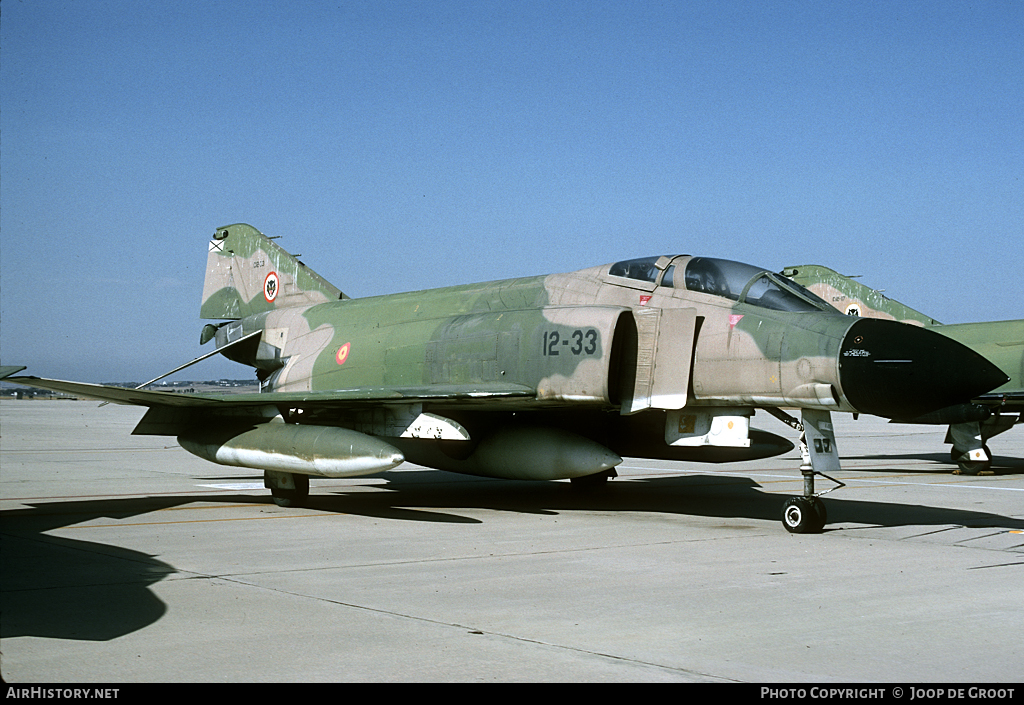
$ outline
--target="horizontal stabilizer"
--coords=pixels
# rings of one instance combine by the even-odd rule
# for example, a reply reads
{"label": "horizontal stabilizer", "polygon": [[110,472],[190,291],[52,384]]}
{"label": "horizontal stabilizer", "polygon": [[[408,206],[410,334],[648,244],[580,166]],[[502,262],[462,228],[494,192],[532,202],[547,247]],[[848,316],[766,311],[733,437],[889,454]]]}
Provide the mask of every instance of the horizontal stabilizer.
{"label": "horizontal stabilizer", "polygon": [[140,385],[134,388],[142,389],[154,383],[171,375],[217,354],[223,353],[230,348],[263,335],[263,331],[259,330],[232,341],[210,352],[196,358]]}

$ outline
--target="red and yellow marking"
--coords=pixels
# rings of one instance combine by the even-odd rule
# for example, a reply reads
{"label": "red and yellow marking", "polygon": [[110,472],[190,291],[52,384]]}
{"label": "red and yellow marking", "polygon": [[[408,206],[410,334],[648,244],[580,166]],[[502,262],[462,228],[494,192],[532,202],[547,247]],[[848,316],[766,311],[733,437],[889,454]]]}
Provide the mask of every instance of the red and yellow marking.
{"label": "red and yellow marking", "polygon": [[346,343],[337,350],[336,356],[336,361],[338,365],[343,365],[347,359],[349,354],[351,343]]}

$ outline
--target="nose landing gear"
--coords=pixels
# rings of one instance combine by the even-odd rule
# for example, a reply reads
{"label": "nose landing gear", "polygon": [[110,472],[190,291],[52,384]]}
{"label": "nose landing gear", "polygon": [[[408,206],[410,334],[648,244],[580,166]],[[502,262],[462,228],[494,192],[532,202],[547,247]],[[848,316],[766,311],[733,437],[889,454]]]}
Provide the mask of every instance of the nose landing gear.
{"label": "nose landing gear", "polygon": [[[801,409],[802,420],[798,421],[781,410],[768,408],[768,412],[785,423],[800,431],[801,469],[804,481],[804,491],[802,496],[789,498],[782,507],[782,523],[789,533],[821,533],[827,521],[827,510],[819,497],[846,485],[825,473],[824,469],[833,472],[839,470],[840,466],[830,412],[811,409]],[[822,492],[814,493],[814,475],[819,475],[834,482],[836,486]]]}

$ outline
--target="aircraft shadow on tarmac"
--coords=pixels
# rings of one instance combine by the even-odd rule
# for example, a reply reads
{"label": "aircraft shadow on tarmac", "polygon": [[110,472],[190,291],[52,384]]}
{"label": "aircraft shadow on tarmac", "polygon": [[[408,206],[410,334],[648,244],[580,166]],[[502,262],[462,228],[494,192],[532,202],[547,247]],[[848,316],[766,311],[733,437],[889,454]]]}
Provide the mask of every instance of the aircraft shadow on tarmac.
{"label": "aircraft shadow on tarmac", "polygon": [[[166,611],[166,606],[148,587],[176,571],[173,567],[143,553],[119,547],[43,534],[47,530],[110,514],[101,507],[87,506],[109,504],[105,502],[42,503],[35,508],[0,512],[3,548],[0,566],[4,580],[0,594],[0,639],[24,636],[95,641],[106,641],[136,631],[158,620]],[[144,511],[153,510],[153,503],[146,503]],[[63,511],[68,504],[75,506],[70,513]],[[116,500],[130,504],[139,500]]]}
{"label": "aircraft shadow on tarmac", "polygon": [[[335,488],[318,495],[314,486],[309,506],[319,510],[398,520],[473,522],[479,521],[450,513],[453,507],[469,507],[532,514],[556,515],[569,511],[653,513],[686,516],[772,521],[771,529],[786,534],[779,524],[783,503],[792,495],[764,492],[754,480],[740,476],[692,475],[612,480],[604,487],[582,491],[564,482],[538,483],[469,478],[452,481],[447,473],[427,471],[386,475],[387,484],[379,486],[382,492],[348,492]],[[829,495],[825,497],[830,525],[846,522],[884,526],[923,525],[954,525],[1024,529],[1024,520],[983,512],[904,504],[843,499],[840,495]]]}
{"label": "aircraft shadow on tarmac", "polygon": [[[272,504],[270,496],[226,494],[191,495],[49,502],[0,513],[3,536],[2,638],[29,636],[76,640],[105,641],[139,630],[160,619],[168,607],[148,588],[177,569],[149,555],[120,547],[50,535],[45,532],[99,518],[124,519],[195,502],[265,505]],[[745,526],[762,532],[766,528],[744,520],[769,520],[780,541],[790,538],[778,524],[782,504],[789,495],[766,493],[750,478],[715,475],[692,475],[613,480],[605,487],[582,492],[566,483],[519,482],[462,477],[435,471],[392,473],[370,486],[313,488],[308,508],[293,511],[333,512],[398,521],[440,522],[473,525],[484,521],[457,513],[456,507],[552,516],[575,511],[651,513],[732,519],[730,529]],[[1024,529],[1024,520],[987,513],[915,505],[838,499],[826,498],[831,527],[843,522],[885,526],[920,525],[952,525]]]}

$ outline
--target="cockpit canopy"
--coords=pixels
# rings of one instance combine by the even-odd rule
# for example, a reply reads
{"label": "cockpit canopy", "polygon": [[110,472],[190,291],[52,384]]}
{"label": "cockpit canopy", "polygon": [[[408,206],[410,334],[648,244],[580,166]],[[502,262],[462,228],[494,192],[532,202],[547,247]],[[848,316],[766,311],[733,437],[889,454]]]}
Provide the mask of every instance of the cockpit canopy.
{"label": "cockpit canopy", "polygon": [[764,308],[785,311],[837,311],[831,305],[807,289],[784,276],[748,264],[716,258],[683,256],[665,257],[655,256],[622,261],[611,266],[608,274],[641,281],[655,283],[661,286],[704,293]]}

